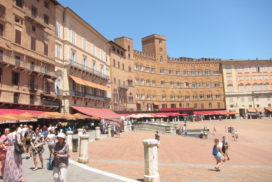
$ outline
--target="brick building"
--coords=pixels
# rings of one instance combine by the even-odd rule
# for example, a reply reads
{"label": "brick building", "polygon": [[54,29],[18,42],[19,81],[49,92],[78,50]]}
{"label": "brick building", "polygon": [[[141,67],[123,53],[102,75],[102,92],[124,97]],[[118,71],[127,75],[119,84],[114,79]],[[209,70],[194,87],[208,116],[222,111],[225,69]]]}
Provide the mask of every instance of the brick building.
{"label": "brick building", "polygon": [[60,103],[55,92],[55,87],[54,83],[56,78],[55,70],[54,51],[55,42],[54,38],[55,24],[55,6],[58,2],[51,0],[36,1],[24,0],[0,0],[0,83],[0,107],[9,108],[17,108],[43,110],[57,111]]}

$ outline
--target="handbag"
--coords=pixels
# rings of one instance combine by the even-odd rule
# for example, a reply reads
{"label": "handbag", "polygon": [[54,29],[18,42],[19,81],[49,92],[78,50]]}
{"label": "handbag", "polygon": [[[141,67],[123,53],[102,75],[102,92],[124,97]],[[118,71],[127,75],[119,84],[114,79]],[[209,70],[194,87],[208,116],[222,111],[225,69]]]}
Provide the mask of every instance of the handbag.
{"label": "handbag", "polygon": [[49,158],[47,164],[47,169],[49,170],[53,170],[53,167],[54,163],[53,165],[54,161],[52,158]]}
{"label": "handbag", "polygon": [[15,138],[14,145],[14,149],[15,153],[19,154],[23,154],[25,151],[24,152],[24,147],[18,144],[17,135],[16,133]]}

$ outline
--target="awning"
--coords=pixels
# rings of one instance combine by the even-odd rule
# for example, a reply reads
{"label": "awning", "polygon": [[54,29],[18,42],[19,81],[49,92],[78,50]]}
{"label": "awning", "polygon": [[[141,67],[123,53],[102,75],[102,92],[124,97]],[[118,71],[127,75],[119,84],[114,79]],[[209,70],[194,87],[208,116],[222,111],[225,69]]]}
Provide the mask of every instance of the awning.
{"label": "awning", "polygon": [[248,108],[247,111],[249,113],[256,113],[257,112],[255,108]]}
{"label": "awning", "polygon": [[225,110],[211,110],[209,111],[194,111],[193,114],[196,115],[229,115],[229,112]]}
{"label": "awning", "polygon": [[264,109],[268,111],[271,112],[272,112],[272,107],[268,107]]}
{"label": "awning", "polygon": [[153,114],[164,116],[174,116],[172,117],[179,116],[185,116],[189,115],[185,113],[171,112],[173,113],[170,112],[168,113],[155,113]]}
{"label": "awning", "polygon": [[82,79],[71,75],[69,75],[71,79],[77,83],[77,84],[84,85],[86,86],[95,88],[100,89],[105,91],[109,90],[109,88],[103,85],[102,85],[92,82],[85,80]]}
{"label": "awning", "polygon": [[109,109],[97,108],[81,107],[73,106],[72,108],[82,113],[87,115],[101,118],[106,119],[112,119],[117,118],[119,119],[121,115],[118,114]]}
{"label": "awning", "polygon": [[45,111],[32,110],[28,110],[14,109],[0,109],[0,115],[3,114],[18,114],[27,113],[36,114],[40,114],[44,112]]}
{"label": "awning", "polygon": [[263,113],[264,112],[264,108],[255,108],[258,113],[261,113],[259,112]]}

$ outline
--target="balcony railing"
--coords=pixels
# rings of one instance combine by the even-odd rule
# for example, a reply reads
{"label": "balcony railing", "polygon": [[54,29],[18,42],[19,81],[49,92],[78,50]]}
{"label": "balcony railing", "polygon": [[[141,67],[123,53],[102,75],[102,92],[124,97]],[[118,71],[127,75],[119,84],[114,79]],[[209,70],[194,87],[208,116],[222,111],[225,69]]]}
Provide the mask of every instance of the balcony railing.
{"label": "balcony railing", "polygon": [[45,28],[46,26],[45,22],[44,24],[42,17],[41,19],[41,16],[35,15],[30,12],[32,11],[27,11],[25,15],[25,17],[32,21],[34,21],[40,25],[41,27]]}
{"label": "balcony railing", "polygon": [[81,64],[79,63],[77,63],[72,60],[70,60],[69,65],[72,66],[73,66],[88,72],[100,77],[101,77],[108,80],[109,78],[109,76],[105,74],[95,70],[95,69],[89,67]]}
{"label": "balcony railing", "polygon": [[72,96],[76,96],[88,98],[96,100],[107,101],[111,100],[109,99],[111,98],[105,97],[100,96],[87,93],[76,91],[71,91],[70,94]]}
{"label": "balcony railing", "polygon": [[42,105],[47,106],[53,106],[57,107],[61,105],[60,104],[59,101],[55,101],[43,99],[42,98],[41,103]]}
{"label": "balcony railing", "polygon": [[6,55],[7,54],[1,54],[0,57],[0,62],[20,68],[26,69],[27,70],[36,72],[46,74],[44,75],[48,75],[52,77],[56,77],[56,75],[55,71],[50,71],[44,67],[37,65],[33,64],[30,62],[24,59],[16,59],[15,57]]}

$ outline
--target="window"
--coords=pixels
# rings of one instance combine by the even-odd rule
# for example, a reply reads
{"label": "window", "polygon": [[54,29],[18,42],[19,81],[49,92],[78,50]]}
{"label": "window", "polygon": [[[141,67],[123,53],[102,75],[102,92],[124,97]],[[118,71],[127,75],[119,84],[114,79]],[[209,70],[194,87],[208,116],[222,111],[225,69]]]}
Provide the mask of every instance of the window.
{"label": "window", "polygon": [[205,73],[206,75],[210,75],[210,70],[206,70]]}
{"label": "window", "polygon": [[201,88],[203,88],[203,83],[198,83],[198,87]]}
{"label": "window", "polygon": [[218,70],[214,70],[216,71],[213,71],[214,76],[215,75],[219,75],[219,71]]}
{"label": "window", "polygon": [[245,67],[245,73],[248,73],[249,71],[249,67]]}
{"label": "window", "polygon": [[76,42],[76,34],[72,29],[71,31],[71,41],[74,45]]}
{"label": "window", "polygon": [[71,50],[70,58],[70,62],[73,64],[76,63],[76,58],[77,60],[76,56],[77,56],[75,51],[73,50]]}
{"label": "window", "polygon": [[117,65],[117,66],[120,70],[120,62],[118,60]]}
{"label": "window", "polygon": [[180,76],[180,71],[177,70],[176,73],[177,76]]}
{"label": "window", "polygon": [[140,66],[140,71],[144,71],[145,69],[145,67],[144,66]]}
{"label": "window", "polygon": [[195,76],[196,71],[195,73],[195,71],[191,71],[191,76]]}
{"label": "window", "polygon": [[192,83],[192,88],[197,88],[197,84],[196,83]]}
{"label": "window", "polygon": [[190,100],[190,96],[186,95],[188,96],[185,96],[185,101],[189,101]]}
{"label": "window", "polygon": [[38,11],[36,7],[34,6],[32,6],[31,9],[31,16],[34,18],[36,18]]}
{"label": "window", "polygon": [[23,0],[16,0],[16,6],[21,7],[22,9],[23,5]]}
{"label": "window", "polygon": [[243,70],[242,66],[238,66],[238,70],[237,68],[238,73],[242,73],[243,71]]}
{"label": "window", "polygon": [[59,39],[61,36],[61,26],[57,21],[56,26],[56,35]]}
{"label": "window", "polygon": [[2,78],[3,70],[0,66],[0,84],[2,82]]}
{"label": "window", "polygon": [[197,100],[198,98],[198,96],[197,95],[193,95],[193,100]]}
{"label": "window", "polygon": [[206,88],[211,88],[211,86],[210,82],[207,82],[206,84]]}
{"label": "window", "polygon": [[189,87],[189,83],[188,82],[184,82],[184,87],[187,88]]}
{"label": "window", "polygon": [[163,81],[161,81],[161,86],[164,87],[166,83]]}
{"label": "window", "polygon": [[243,79],[242,75],[241,77],[240,75],[238,78],[239,81],[242,81]]}
{"label": "window", "polygon": [[162,95],[162,100],[165,101],[166,100],[166,96],[164,95]]}
{"label": "window", "polygon": [[82,49],[85,50],[86,50],[86,39],[83,38],[82,43]]}
{"label": "window", "polygon": [[216,95],[216,100],[220,100],[221,99],[221,95],[217,94]]}
{"label": "window", "polygon": [[160,74],[164,74],[164,69],[160,68]]}
{"label": "window", "polygon": [[134,66],[134,70],[138,70],[138,65],[136,63]]}
{"label": "window", "polygon": [[188,76],[188,71],[184,71],[184,76]]}
{"label": "window", "polygon": [[207,100],[211,100],[212,98],[212,94],[207,94]]}
{"label": "window", "polygon": [[61,56],[61,45],[57,44],[55,46],[55,57],[59,58],[60,60]]}
{"label": "window", "polygon": [[83,66],[86,70],[87,66],[87,57],[85,56],[83,56]]}
{"label": "window", "polygon": [[94,55],[95,57],[96,53],[96,48],[94,44],[92,44],[92,55]]}
{"label": "window", "polygon": [[3,36],[4,29],[4,25],[0,23],[0,36]]}
{"label": "window", "polygon": [[146,85],[149,86],[150,82],[150,80],[146,80]]}
{"label": "window", "polygon": [[182,87],[181,86],[181,82],[178,82],[176,83],[178,88]]}
{"label": "window", "polygon": [[190,103],[186,103],[186,107],[189,108],[190,107]]}
{"label": "window", "polygon": [[245,78],[247,81],[251,79],[250,76],[246,76]]}
{"label": "window", "polygon": [[150,70],[150,67],[146,67],[145,70],[147,72],[151,71]]}
{"label": "window", "polygon": [[124,63],[122,65],[122,70],[125,70]]}
{"label": "window", "polygon": [[170,100],[172,101],[175,100],[175,96],[170,96]]}
{"label": "window", "polygon": [[132,71],[131,66],[128,67],[128,68],[129,73],[130,72]]}
{"label": "window", "polygon": [[254,65],[251,69],[252,72],[257,72],[257,67],[255,66]]}
{"label": "window", "polygon": [[44,55],[48,56],[48,44],[46,43],[44,43]]}
{"label": "window", "polygon": [[155,68],[151,68],[151,72],[154,73],[155,73]]}
{"label": "window", "polygon": [[217,102],[217,108],[221,108],[221,103],[219,102]]}
{"label": "window", "polygon": [[257,66],[257,72],[261,72],[261,67],[259,66]]}
{"label": "window", "polygon": [[97,61],[93,60],[93,70],[96,70],[96,62]]}
{"label": "window", "polygon": [[161,56],[160,58],[160,62],[162,63],[163,62],[163,58]]}
{"label": "window", "polygon": [[229,92],[233,92],[233,85],[229,84],[231,85],[227,85],[227,91]]}
{"label": "window", "polygon": [[19,102],[19,98],[20,94],[18,93],[14,93],[13,103],[16,104],[20,103]]}
{"label": "window", "polygon": [[49,16],[45,14],[44,15],[44,23],[49,24]]}
{"label": "window", "polygon": [[36,38],[32,37],[31,38],[31,49],[35,51],[36,49]]}
{"label": "window", "polygon": [[154,80],[152,80],[152,86],[155,86],[156,85],[156,81]]}
{"label": "window", "polygon": [[15,43],[20,44],[21,44],[21,31],[16,29],[15,32]]}
{"label": "window", "polygon": [[220,83],[214,83],[214,87],[217,88],[221,87],[220,86]]}
{"label": "window", "polygon": [[173,74],[173,70],[168,70],[168,74],[171,75]]}
{"label": "window", "polygon": [[174,82],[172,81],[170,83],[170,85],[173,89],[174,85]]}
{"label": "window", "polygon": [[200,94],[202,95],[199,95],[199,100],[203,100],[204,99],[204,95]]}
{"label": "window", "polygon": [[45,6],[48,10],[49,8],[49,2],[48,1],[44,1],[44,8]]}
{"label": "window", "polygon": [[178,100],[181,101],[182,100],[182,96],[178,96]]}
{"label": "window", "polygon": [[200,76],[204,73],[200,70],[198,72],[199,77]]}
{"label": "window", "polygon": [[18,72],[12,71],[12,84],[15,85],[19,85],[20,75],[20,73]]}
{"label": "window", "polygon": [[212,108],[212,103],[209,103],[209,108]]}
{"label": "window", "polygon": [[247,92],[250,92],[251,88],[251,85],[249,84],[247,84],[246,87],[245,87]]}

